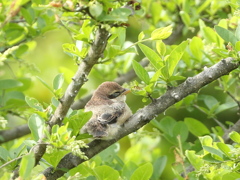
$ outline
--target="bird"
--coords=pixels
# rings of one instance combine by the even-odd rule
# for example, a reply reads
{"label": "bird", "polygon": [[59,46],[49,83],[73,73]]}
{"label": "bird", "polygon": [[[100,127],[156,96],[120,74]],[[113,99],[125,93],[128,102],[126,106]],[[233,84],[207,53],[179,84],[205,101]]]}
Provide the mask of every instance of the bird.
{"label": "bird", "polygon": [[131,90],[124,88],[115,82],[108,81],[99,85],[93,94],[91,98],[85,106],[85,112],[92,111],[92,116],[88,122],[81,128],[80,133],[87,133],[91,135],[96,139],[103,139],[107,140],[115,138],[117,134],[120,129],[129,118],[132,114],[132,111],[126,103],[126,96]]}

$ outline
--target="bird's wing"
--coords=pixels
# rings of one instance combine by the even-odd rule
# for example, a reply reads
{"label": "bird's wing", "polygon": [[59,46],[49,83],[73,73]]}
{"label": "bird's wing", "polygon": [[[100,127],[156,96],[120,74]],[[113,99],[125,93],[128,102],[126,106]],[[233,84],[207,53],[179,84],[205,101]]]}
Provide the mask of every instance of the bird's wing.
{"label": "bird's wing", "polygon": [[113,106],[100,115],[99,115],[98,119],[101,124],[111,124],[116,123],[118,118],[124,113],[124,106],[119,106],[120,105],[116,106]]}
{"label": "bird's wing", "polygon": [[86,126],[85,128],[85,132],[86,132],[90,134],[95,138],[101,138],[107,136],[107,125],[101,123],[97,120],[95,119],[93,119],[89,121],[85,126]]}
{"label": "bird's wing", "polygon": [[118,111],[114,113],[107,113],[107,112],[102,114],[98,119],[101,124],[111,124],[116,123],[119,116],[122,116],[120,115],[124,112],[120,111]]}

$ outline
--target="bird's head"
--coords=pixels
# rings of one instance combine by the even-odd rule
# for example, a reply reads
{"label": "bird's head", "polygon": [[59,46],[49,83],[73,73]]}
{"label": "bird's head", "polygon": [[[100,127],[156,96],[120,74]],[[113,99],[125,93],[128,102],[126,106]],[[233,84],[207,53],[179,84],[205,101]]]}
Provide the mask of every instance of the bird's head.
{"label": "bird's head", "polygon": [[105,99],[116,99],[122,101],[126,100],[125,99],[125,95],[129,93],[131,91],[129,90],[124,88],[117,83],[115,82],[105,82],[101,84],[97,89],[94,94],[101,97]]}

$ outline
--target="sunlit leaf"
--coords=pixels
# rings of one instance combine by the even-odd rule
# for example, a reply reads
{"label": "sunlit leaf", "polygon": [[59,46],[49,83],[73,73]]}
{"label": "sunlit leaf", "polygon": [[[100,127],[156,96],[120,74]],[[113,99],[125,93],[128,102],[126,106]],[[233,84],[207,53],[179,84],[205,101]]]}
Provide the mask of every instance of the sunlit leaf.
{"label": "sunlit leaf", "polygon": [[97,1],[93,1],[95,2],[90,2],[89,6],[89,10],[92,16],[97,17],[100,15],[101,15],[101,14],[103,10],[103,5]]}
{"label": "sunlit leaf", "polygon": [[30,97],[26,96],[25,99],[26,103],[31,107],[38,110],[38,111],[42,111],[43,113],[44,109],[43,106],[39,103],[37,99]]}
{"label": "sunlit leaf", "polygon": [[109,179],[115,180],[119,179],[119,172],[111,167],[106,165],[102,165],[104,166],[99,166],[95,168],[94,167],[94,171],[98,180],[105,180],[107,179],[111,180]]}
{"label": "sunlit leaf", "polygon": [[151,39],[154,40],[162,40],[168,38],[172,33],[172,26],[170,25],[166,27],[162,27],[154,30],[151,34]]}
{"label": "sunlit leaf", "polygon": [[150,48],[143,44],[139,43],[138,45],[144,54],[149,60],[150,62],[156,70],[160,69],[163,65],[163,63],[161,57],[154,51]]}
{"label": "sunlit leaf", "polygon": [[126,8],[120,8],[116,9],[113,9],[112,12],[111,10],[109,14],[103,13],[99,16],[98,17],[99,20],[102,21],[115,21],[126,22],[128,21],[128,17],[132,14],[132,11],[130,9]]}
{"label": "sunlit leaf", "polygon": [[172,76],[174,72],[174,71],[176,68],[178,63],[182,57],[183,53],[184,53],[186,48],[188,44],[188,42],[186,41],[184,41],[174,49],[172,51],[167,59],[168,67],[169,75]]}
{"label": "sunlit leaf", "polygon": [[36,114],[32,114],[28,121],[28,125],[34,138],[36,141],[43,137],[44,124],[45,122],[40,116]]}
{"label": "sunlit leaf", "polygon": [[147,163],[141,166],[133,172],[132,176],[131,176],[130,180],[149,180],[152,175],[153,171],[153,167],[151,163]]}
{"label": "sunlit leaf", "polygon": [[139,33],[138,37],[138,41],[142,40],[145,36],[144,32],[142,31],[143,32]]}
{"label": "sunlit leaf", "polygon": [[54,94],[53,90],[43,79],[38,76],[37,77],[36,75],[37,79],[39,79],[42,84],[47,88]]}
{"label": "sunlit leaf", "polygon": [[35,164],[35,160],[34,155],[35,154],[31,153],[26,155],[22,158],[20,165],[19,172],[20,177],[24,179],[28,179],[30,176],[33,168]]}
{"label": "sunlit leaf", "polygon": [[190,150],[186,150],[185,155],[186,153],[186,156],[190,162],[196,170],[201,170],[199,169],[203,166],[204,162],[198,155],[196,155],[195,151]]}
{"label": "sunlit leaf", "polygon": [[64,81],[64,77],[62,73],[59,74],[54,78],[53,83],[53,87],[56,91],[57,90],[61,88]]}
{"label": "sunlit leaf", "polygon": [[145,69],[145,68],[140,65],[137,61],[133,60],[132,62],[133,68],[138,77],[146,84],[149,84],[150,79],[148,73]]}
{"label": "sunlit leaf", "polygon": [[238,132],[234,131],[230,133],[229,136],[234,142],[239,143],[240,143],[240,134]]}
{"label": "sunlit leaf", "polygon": [[229,146],[221,142],[219,142],[218,141],[217,146],[226,156],[230,157],[231,155]]}
{"label": "sunlit leaf", "polygon": [[166,45],[161,41],[157,41],[156,44],[156,48],[158,53],[162,56],[164,56],[166,52]]}
{"label": "sunlit leaf", "polygon": [[202,40],[198,37],[193,37],[191,41],[189,47],[190,45],[190,49],[195,58],[199,61],[203,60],[202,59],[203,51],[203,44]]}
{"label": "sunlit leaf", "polygon": [[212,51],[219,55],[223,58],[229,57],[229,51],[225,49],[213,49]]}
{"label": "sunlit leaf", "polygon": [[191,21],[190,17],[188,13],[184,11],[180,11],[180,15],[182,19],[182,20],[186,26],[190,26]]}

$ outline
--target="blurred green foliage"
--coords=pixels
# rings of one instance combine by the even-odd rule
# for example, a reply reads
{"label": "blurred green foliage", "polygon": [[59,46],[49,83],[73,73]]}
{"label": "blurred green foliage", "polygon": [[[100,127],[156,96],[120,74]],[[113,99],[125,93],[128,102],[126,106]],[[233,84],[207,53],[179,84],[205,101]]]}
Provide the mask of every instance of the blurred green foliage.
{"label": "blurred green foliage", "polygon": [[[79,130],[91,115],[80,110],[69,110],[63,126],[54,125],[51,135],[46,129],[47,122],[59,104],[59,100],[64,93],[79,64],[85,58],[94,39],[94,33],[98,27],[106,28],[111,34],[104,55],[94,67],[89,76],[89,80],[79,92],[78,99],[90,94],[103,81],[111,81],[132,69],[136,72],[138,78],[123,85],[132,88],[133,95],[129,95],[127,102],[134,112],[165,92],[169,88],[176,86],[188,77],[193,76],[222,59],[228,57],[239,59],[238,51],[240,50],[239,1],[235,0],[222,1],[214,0],[199,1],[195,0],[176,0],[172,1],[162,0],[123,0],[119,1],[99,0],[89,1],[67,0],[61,1],[39,0],[0,0],[0,128],[6,130],[22,124],[28,124],[31,134],[0,145],[0,165],[15,159],[14,161],[3,168],[0,179],[9,179],[13,170],[19,165],[22,179],[39,179],[43,176],[38,174],[51,165],[55,167],[62,157],[70,151],[83,158],[87,158],[79,150],[87,145],[77,136]],[[234,143],[230,144],[224,143],[221,137],[227,128],[232,127],[239,118],[238,103],[240,98],[239,67],[238,69],[210,84],[200,91],[189,96],[174,105],[137,132],[125,137],[90,160],[69,171],[61,179],[128,179],[132,180],[147,179],[155,180],[160,179],[235,179],[239,178],[239,143],[240,135],[236,132],[231,132],[230,137]],[[48,144],[47,152],[38,166],[34,167],[33,155],[29,151],[44,134],[48,137],[43,141]],[[140,66],[139,61],[146,56],[150,62],[147,67]],[[187,171],[190,166],[196,168],[191,172]]]}

